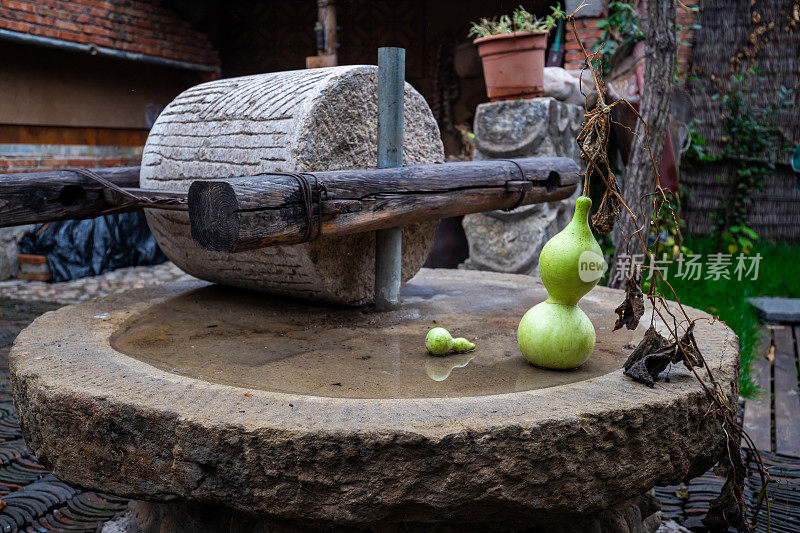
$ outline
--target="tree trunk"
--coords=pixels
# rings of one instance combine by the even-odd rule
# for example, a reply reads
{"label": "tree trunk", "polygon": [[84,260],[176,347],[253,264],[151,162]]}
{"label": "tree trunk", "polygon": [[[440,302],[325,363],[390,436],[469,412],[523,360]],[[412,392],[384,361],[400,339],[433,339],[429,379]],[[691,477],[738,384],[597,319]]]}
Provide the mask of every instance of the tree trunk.
{"label": "tree trunk", "polygon": [[[671,112],[671,99],[676,61],[677,38],[676,27],[676,9],[675,0],[648,0],[646,7],[646,43],[644,81],[641,96],[639,112],[647,123],[647,131],[656,169],[661,160],[667,127]],[[618,223],[615,241],[616,250],[613,259],[610,285],[617,288],[624,286],[624,274],[619,267],[625,264],[625,255],[642,253],[638,237],[633,237],[628,245],[629,237],[644,223],[649,223],[651,202],[642,202],[641,198],[652,191],[655,184],[654,168],[650,158],[643,124],[638,121],[622,186],[623,198],[638,219],[634,222],[625,209]],[[644,228],[642,236],[646,239],[648,228]],[[644,208],[644,221],[640,210]]]}

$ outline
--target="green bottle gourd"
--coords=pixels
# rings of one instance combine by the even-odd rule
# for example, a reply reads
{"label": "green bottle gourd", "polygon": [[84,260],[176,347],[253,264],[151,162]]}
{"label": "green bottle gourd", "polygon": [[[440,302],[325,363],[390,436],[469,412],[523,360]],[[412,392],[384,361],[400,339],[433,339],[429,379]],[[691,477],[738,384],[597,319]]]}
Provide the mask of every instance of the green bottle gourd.
{"label": "green bottle gourd", "polygon": [[553,237],[544,245],[539,258],[539,272],[549,297],[529,310],[523,317],[519,325],[517,335],[519,347],[524,357],[533,364],[539,367],[564,370],[576,368],[583,364],[592,352],[596,338],[594,327],[588,317],[577,305],[580,299],[596,285],[602,274],[604,265],[602,251],[592,233],[588,223],[588,218],[592,202],[590,198],[582,196],[577,199],[573,219],[562,231]]}

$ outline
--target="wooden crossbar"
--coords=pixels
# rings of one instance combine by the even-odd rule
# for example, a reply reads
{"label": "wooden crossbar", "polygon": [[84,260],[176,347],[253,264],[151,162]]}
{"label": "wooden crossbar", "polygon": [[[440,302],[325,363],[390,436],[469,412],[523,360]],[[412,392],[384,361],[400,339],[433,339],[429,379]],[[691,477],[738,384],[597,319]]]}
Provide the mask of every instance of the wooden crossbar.
{"label": "wooden crossbar", "polygon": [[311,198],[305,198],[299,180],[292,176],[258,176],[213,180],[199,180],[192,183],[188,197],[192,237],[200,248],[231,253],[276,245],[295,244],[324,235],[333,236],[391,228],[428,220],[564,199],[574,193],[578,180],[578,166],[570,158],[525,158],[513,160],[494,160],[418,165],[395,168],[380,168],[317,172],[307,177]]}

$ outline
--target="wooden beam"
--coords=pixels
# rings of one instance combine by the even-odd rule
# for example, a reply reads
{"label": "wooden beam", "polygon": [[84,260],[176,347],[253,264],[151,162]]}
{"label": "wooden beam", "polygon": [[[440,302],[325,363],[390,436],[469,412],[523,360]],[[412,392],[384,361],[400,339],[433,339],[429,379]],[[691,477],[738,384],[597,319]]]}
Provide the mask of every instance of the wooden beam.
{"label": "wooden beam", "polygon": [[[103,185],[74,171],[62,170],[58,171],[5,174],[0,176],[0,227],[4,227],[71,219],[91,218],[114,206],[113,202],[120,202],[108,196]],[[95,173],[121,187],[125,188],[138,187],[139,179],[139,167],[93,168]]]}
{"label": "wooden beam", "polygon": [[771,345],[772,333],[767,327],[761,329],[762,335],[761,343],[755,359],[751,364],[751,373],[756,384],[762,389],[763,393],[759,398],[749,399],[745,402],[743,422],[743,426],[759,451],[772,451],[771,421],[771,400],[772,396],[771,365],[766,356]]}
{"label": "wooden beam", "polygon": [[[378,168],[319,172],[307,176],[312,190],[312,236],[334,236],[402,226],[422,221],[564,199],[574,193],[578,180],[578,166],[570,158],[528,158],[513,160],[492,160],[439,164],[416,165],[396,168]],[[189,212],[192,235],[197,245],[205,249],[232,253],[275,245],[300,243],[306,235],[308,222],[300,185],[292,176],[266,176],[194,181],[189,190]],[[329,201],[349,201],[349,212],[334,215],[326,206]],[[321,182],[324,186],[321,221],[319,211]]]}

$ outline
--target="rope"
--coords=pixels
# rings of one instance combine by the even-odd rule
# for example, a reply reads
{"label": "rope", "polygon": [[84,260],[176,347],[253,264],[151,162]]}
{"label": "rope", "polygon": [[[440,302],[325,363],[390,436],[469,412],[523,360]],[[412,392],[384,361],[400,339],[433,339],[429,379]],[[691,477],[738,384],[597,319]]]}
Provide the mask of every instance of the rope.
{"label": "rope", "polygon": [[[502,210],[502,211],[506,212],[510,212],[514,210],[519,207],[524,199],[525,191],[521,189],[519,197],[515,203],[511,206]],[[520,173],[520,180],[525,182],[525,175],[524,171],[521,166],[517,161],[509,159],[500,159],[500,161],[509,162],[514,164],[518,169]]]}
{"label": "rope", "polygon": [[262,176],[283,176],[290,177],[296,180],[300,188],[301,196],[301,204],[303,207],[306,218],[306,231],[303,238],[300,243],[310,242],[312,235],[312,229],[314,225],[313,218],[313,189],[308,178],[310,177],[314,179],[314,185],[318,192],[317,198],[318,218],[317,230],[314,238],[320,237],[322,230],[322,212],[323,192],[326,200],[328,192],[325,184],[318,179],[316,175],[309,173],[279,172],[265,172],[257,175]]}
{"label": "rope", "polygon": [[99,183],[104,186],[130,199],[131,201],[115,206],[100,213],[101,214],[110,214],[127,210],[130,206],[143,204],[147,206],[157,207],[162,206],[186,205],[188,202],[186,198],[178,198],[159,196],[141,196],[134,194],[92,171],[85,168],[73,169],[77,173]]}

